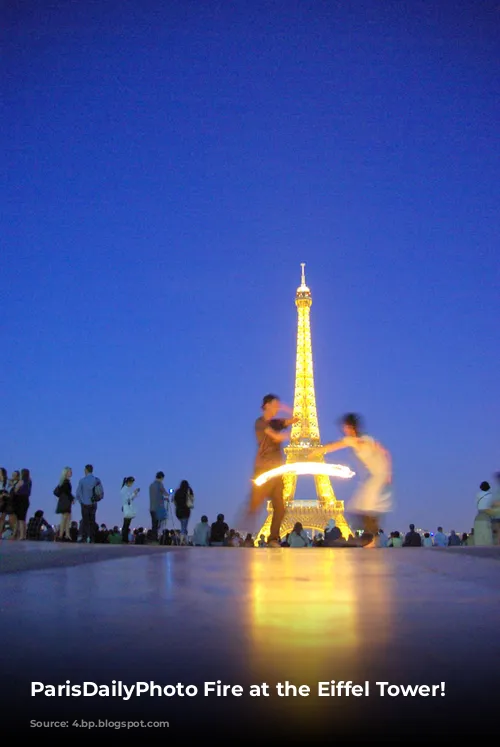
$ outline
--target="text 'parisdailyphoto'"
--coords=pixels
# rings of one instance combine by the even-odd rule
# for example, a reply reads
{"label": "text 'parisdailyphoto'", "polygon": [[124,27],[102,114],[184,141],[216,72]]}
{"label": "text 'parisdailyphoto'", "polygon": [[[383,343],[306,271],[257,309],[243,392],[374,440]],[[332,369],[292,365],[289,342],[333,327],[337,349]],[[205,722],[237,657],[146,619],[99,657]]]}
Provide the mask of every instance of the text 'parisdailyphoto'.
{"label": "text 'parisdailyphoto'", "polygon": [[75,685],[68,680],[63,684],[56,685],[39,682],[31,682],[31,697],[76,697],[116,698],[128,701],[136,697],[186,697],[239,698],[246,695],[253,697],[310,697],[386,697],[390,698],[445,697],[445,681],[438,684],[399,684],[383,681],[356,683],[352,681],[319,681],[313,685],[292,683],[288,681],[280,682],[271,685],[265,682],[246,686],[238,684],[226,684],[219,680],[204,682],[202,688],[195,685],[181,683],[161,685],[154,682],[137,682],[130,685],[114,680],[108,685],[88,681]]}

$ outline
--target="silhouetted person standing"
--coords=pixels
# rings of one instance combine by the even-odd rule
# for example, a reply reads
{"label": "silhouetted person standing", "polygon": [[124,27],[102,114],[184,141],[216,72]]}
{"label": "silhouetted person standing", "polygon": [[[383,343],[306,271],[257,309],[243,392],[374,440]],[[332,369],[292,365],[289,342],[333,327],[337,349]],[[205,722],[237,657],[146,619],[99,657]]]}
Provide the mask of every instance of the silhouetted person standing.
{"label": "silhouetted person standing", "polygon": [[168,499],[168,492],[165,488],[163,483],[165,476],[163,472],[159,471],[156,475],[155,481],[149,486],[150,506],[150,511],[152,526],[152,538],[156,543],[158,540],[158,532],[160,520],[160,516],[163,516],[165,506],[164,505],[165,499]]}
{"label": "silhouetted person standing", "polygon": [[76,499],[81,503],[82,520],[81,530],[82,542],[86,542],[95,543],[97,528],[96,515],[98,502],[103,499],[104,493],[101,481],[93,475],[93,466],[89,464],[85,468],[85,475],[79,482],[76,493]]}

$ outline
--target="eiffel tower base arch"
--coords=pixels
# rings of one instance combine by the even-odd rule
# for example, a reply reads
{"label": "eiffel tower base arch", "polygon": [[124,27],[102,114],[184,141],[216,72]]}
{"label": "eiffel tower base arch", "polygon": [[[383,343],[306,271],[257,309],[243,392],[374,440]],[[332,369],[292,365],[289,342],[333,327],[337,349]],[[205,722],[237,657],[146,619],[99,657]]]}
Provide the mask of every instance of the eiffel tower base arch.
{"label": "eiffel tower base arch", "polygon": [[[324,504],[319,501],[305,501],[293,500],[286,504],[285,515],[281,527],[280,534],[281,540],[289,533],[293,531],[296,522],[300,522],[305,529],[323,533],[330,520],[334,519],[343,536],[347,540],[353,533],[345,519],[343,501],[337,501],[333,504]],[[271,501],[268,501],[267,506],[268,515],[260,531],[256,536],[257,541],[263,534],[266,541],[269,537],[273,510]]]}

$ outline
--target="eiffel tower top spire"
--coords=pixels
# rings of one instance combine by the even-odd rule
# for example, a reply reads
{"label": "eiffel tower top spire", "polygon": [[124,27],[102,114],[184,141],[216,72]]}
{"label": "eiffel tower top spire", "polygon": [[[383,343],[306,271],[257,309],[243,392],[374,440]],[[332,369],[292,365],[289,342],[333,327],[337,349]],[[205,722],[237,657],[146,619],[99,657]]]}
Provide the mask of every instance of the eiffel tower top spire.
{"label": "eiffel tower top spire", "polygon": [[296,450],[320,445],[320,439],[316,404],[311,336],[310,321],[310,308],[312,304],[311,292],[305,281],[305,263],[301,263],[301,284],[297,289],[295,301],[298,314],[295,390],[294,401],[294,415],[300,419],[292,428],[289,451],[290,457]]}
{"label": "eiffel tower top spire", "polygon": [[296,304],[299,299],[302,300],[310,299],[310,303],[306,305],[311,305],[312,301],[311,293],[309,288],[306,284],[305,275],[305,263],[301,263],[301,285],[297,289],[296,300]]}
{"label": "eiffel tower top spire", "polygon": [[302,272],[301,275],[301,287],[303,288],[307,288],[305,278],[305,263],[301,263]]}

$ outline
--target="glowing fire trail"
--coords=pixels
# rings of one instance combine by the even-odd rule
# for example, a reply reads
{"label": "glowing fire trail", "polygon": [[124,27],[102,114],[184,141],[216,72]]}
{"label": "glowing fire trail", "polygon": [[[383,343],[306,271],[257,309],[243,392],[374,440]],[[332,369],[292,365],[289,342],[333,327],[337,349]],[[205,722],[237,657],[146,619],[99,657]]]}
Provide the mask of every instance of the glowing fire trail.
{"label": "glowing fire trail", "polygon": [[254,481],[257,486],[261,486],[271,479],[278,476],[288,473],[292,473],[298,475],[323,475],[347,479],[352,478],[355,474],[348,466],[329,464],[318,462],[298,462],[296,463],[289,463],[270,470],[258,476]]}

